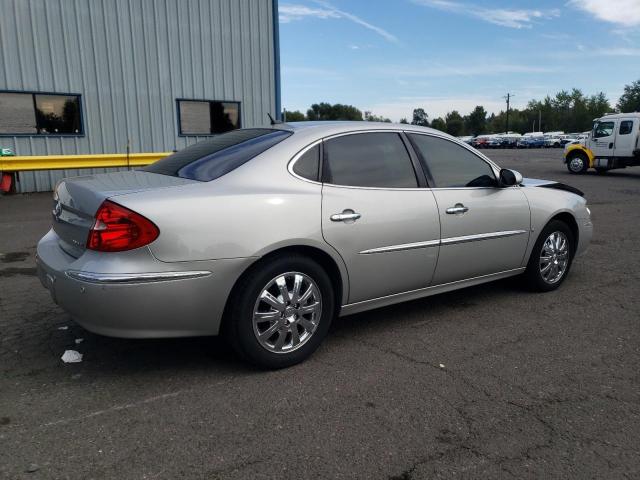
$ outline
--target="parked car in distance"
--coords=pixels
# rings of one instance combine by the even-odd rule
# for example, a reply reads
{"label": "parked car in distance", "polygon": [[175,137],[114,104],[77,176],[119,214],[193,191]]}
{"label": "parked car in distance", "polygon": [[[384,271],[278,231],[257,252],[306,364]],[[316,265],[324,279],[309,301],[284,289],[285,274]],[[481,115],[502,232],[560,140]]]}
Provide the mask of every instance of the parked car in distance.
{"label": "parked car in distance", "polygon": [[560,137],[558,136],[546,136],[548,137],[544,137],[544,144],[543,146],[547,148],[561,148],[562,146],[562,141]]}
{"label": "parked car in distance", "polygon": [[242,357],[263,368],[281,368],[300,362],[313,353],[325,338],[333,318],[520,274],[531,289],[550,292],[566,280],[573,259],[587,248],[592,234],[590,213],[580,191],[555,182],[524,179],[519,173],[501,168],[470,146],[436,130],[409,125],[365,122],[303,122],[231,131],[197,143],[138,171],[104,173],[64,179],[55,188],[52,210],[52,229],[37,243],[38,276],[55,301],[81,325],[94,333],[118,337],[149,338],[223,334]]}
{"label": "parked car in distance", "polygon": [[473,140],[476,137],[472,136],[462,136],[457,138],[459,139],[459,140],[469,145],[471,145]]}

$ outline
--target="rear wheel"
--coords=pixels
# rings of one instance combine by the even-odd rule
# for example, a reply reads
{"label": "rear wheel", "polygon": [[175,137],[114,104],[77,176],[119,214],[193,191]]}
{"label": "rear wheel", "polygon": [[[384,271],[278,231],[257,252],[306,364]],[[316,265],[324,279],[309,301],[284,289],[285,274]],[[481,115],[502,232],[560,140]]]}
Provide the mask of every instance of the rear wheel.
{"label": "rear wheel", "polygon": [[524,275],[527,285],[533,290],[546,292],[558,288],[569,272],[575,250],[575,241],[573,233],[566,223],[558,220],[552,220],[542,231],[533,249]]}
{"label": "rear wheel", "polygon": [[567,158],[567,167],[570,173],[577,174],[584,173],[589,167],[589,163],[588,158],[583,152],[578,152],[571,155]]}
{"label": "rear wheel", "polygon": [[236,351],[244,358],[258,367],[272,369],[288,367],[304,360],[316,350],[326,335],[335,312],[335,298],[329,277],[322,267],[309,258],[298,254],[274,259],[256,267],[235,286],[225,330],[225,334]]}

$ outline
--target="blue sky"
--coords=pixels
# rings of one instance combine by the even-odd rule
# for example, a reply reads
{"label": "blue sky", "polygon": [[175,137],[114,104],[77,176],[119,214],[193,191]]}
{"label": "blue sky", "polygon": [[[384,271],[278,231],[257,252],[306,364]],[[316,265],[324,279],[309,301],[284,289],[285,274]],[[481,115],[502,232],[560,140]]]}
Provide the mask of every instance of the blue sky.
{"label": "blue sky", "polygon": [[589,94],[604,91],[614,105],[625,85],[640,78],[640,0],[570,0],[563,2],[542,1],[410,0],[279,0],[282,83],[282,106],[288,110],[306,111],[310,104],[322,101],[346,103],[398,121],[402,117],[410,118],[414,107],[423,107],[432,119],[454,109],[465,115],[477,105],[484,105],[489,112],[505,109],[503,97],[507,92],[514,94],[512,105],[521,108],[529,100],[575,87]]}

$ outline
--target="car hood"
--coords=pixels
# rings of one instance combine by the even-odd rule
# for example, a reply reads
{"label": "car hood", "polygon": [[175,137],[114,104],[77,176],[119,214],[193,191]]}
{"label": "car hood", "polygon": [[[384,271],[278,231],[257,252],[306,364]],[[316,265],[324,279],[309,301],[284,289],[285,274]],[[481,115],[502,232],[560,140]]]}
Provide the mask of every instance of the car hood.
{"label": "car hood", "polygon": [[537,187],[550,188],[562,190],[579,195],[579,196],[584,197],[584,192],[576,188],[566,184],[554,181],[541,179],[528,178],[524,178],[520,185],[524,187]]}

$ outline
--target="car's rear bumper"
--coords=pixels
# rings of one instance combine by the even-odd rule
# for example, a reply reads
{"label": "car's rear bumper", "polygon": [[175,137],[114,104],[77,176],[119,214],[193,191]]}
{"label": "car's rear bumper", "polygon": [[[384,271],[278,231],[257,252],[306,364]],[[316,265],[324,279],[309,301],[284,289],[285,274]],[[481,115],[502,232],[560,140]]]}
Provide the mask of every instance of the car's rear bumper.
{"label": "car's rear bumper", "polygon": [[211,335],[218,333],[227,297],[236,280],[253,259],[238,259],[207,261],[166,263],[156,260],[146,248],[120,254],[88,252],[77,259],[67,254],[59,247],[57,235],[52,230],[39,243],[37,249],[38,274],[43,286],[49,290],[54,301],[66,311],[78,323],[88,330],[103,335],[132,338],[148,338]]}

